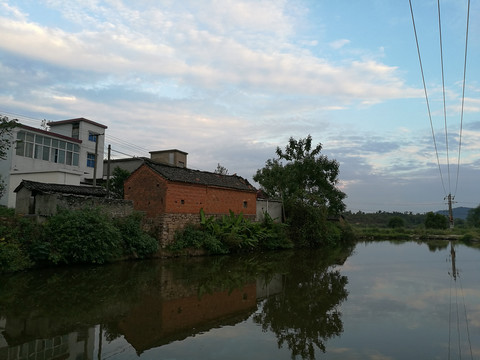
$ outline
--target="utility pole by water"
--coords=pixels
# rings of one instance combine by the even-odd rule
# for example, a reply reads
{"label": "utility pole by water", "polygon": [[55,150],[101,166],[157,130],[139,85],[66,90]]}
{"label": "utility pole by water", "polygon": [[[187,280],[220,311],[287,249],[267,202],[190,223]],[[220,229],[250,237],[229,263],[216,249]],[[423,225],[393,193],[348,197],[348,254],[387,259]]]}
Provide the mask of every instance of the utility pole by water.
{"label": "utility pole by water", "polygon": [[453,214],[452,203],[453,199],[451,194],[450,194],[444,199],[448,199],[448,203],[449,217],[450,228],[453,229],[454,227],[454,221]]}

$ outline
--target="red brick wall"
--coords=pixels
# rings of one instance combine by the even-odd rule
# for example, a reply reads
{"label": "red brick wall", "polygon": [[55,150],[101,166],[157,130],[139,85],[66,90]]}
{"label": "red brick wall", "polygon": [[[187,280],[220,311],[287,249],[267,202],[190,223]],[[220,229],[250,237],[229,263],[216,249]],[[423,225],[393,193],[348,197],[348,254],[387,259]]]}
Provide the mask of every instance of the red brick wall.
{"label": "red brick wall", "polygon": [[147,217],[155,217],[164,213],[171,214],[198,214],[203,207],[206,214],[228,214],[230,209],[237,214],[242,213],[249,217],[255,217],[256,213],[256,191],[249,192],[213,187],[208,187],[204,185],[188,184],[167,181],[147,166],[142,166],[129,177],[125,183],[125,199],[133,200],[135,209],[145,212]]}
{"label": "red brick wall", "polygon": [[256,193],[211,187],[201,185],[174,183],[168,182],[166,209],[166,213],[193,213],[198,214],[202,207],[206,214],[228,214],[230,209],[237,214],[243,212],[244,215],[256,215]]}
{"label": "red brick wall", "polygon": [[134,204],[134,209],[145,212],[147,217],[154,217],[158,214],[165,213],[166,193],[166,181],[151,169],[146,166],[141,166],[125,181],[124,188],[124,197],[128,200],[133,200]]}

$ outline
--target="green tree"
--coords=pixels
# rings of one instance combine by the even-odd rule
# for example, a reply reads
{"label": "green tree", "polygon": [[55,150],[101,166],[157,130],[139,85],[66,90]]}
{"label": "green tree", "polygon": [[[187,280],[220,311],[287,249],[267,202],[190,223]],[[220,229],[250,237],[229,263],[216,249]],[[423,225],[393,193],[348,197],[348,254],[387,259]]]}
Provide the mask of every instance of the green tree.
{"label": "green tree", "polygon": [[388,227],[393,228],[401,228],[405,226],[405,222],[404,221],[401,217],[397,216],[391,217],[388,223]]}
{"label": "green tree", "polygon": [[345,238],[345,229],[341,229],[328,221],[328,216],[337,215],[346,208],[342,200],[347,196],[335,186],[338,182],[339,164],[334,160],[330,160],[325,156],[320,154],[322,147],[321,143],[312,148],[312,139],[310,135],[306,138],[297,140],[291,137],[284,151],[278,147],[276,150],[277,158],[267,160],[264,168],[258,170],[253,179],[261,185],[262,189],[268,196],[280,198],[283,202],[284,216],[288,224],[288,229],[290,237],[297,246],[304,247],[332,246],[336,245]]}
{"label": "green tree", "polygon": [[18,120],[14,119],[10,120],[8,117],[0,115],[0,160],[6,159],[8,149],[10,148],[13,141],[11,137],[12,131],[17,125]]}
{"label": "green tree", "polygon": [[214,172],[214,173],[222,175],[228,175],[228,169],[220,164],[219,162],[217,165],[217,167]]}
{"label": "green tree", "polygon": [[447,229],[448,225],[448,220],[446,216],[440,214],[436,214],[432,212],[428,212],[426,215],[425,222],[425,226],[426,228],[435,229]]}
{"label": "green tree", "polygon": [[468,225],[474,227],[480,227],[480,205],[470,210],[469,211],[466,220]]}
{"label": "green tree", "polygon": [[277,158],[267,160],[264,168],[257,170],[253,179],[259,183],[267,195],[281,198],[284,202],[287,213],[290,206],[296,202],[300,202],[314,207],[325,208],[328,214],[337,214],[346,209],[343,199],[347,196],[335,186],[338,184],[339,165],[337,161],[328,159],[325,155],[321,155],[322,143],[312,147],[312,138],[309,134],[306,139],[295,140],[292,136],[284,151],[279,146],[276,151]]}
{"label": "green tree", "polygon": [[118,199],[124,199],[124,183],[126,179],[130,176],[130,172],[117,166],[113,170],[111,179],[110,180],[109,185],[110,197]]}

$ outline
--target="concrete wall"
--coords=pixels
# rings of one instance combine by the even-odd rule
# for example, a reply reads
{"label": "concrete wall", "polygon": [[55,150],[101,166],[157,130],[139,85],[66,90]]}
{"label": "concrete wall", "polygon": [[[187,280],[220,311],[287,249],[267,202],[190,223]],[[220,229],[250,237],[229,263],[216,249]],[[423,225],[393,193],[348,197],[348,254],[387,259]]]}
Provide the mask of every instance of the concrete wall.
{"label": "concrete wall", "polygon": [[133,213],[133,203],[130,201],[114,199],[109,199],[97,197],[68,195],[64,194],[39,194],[32,196],[31,192],[23,187],[17,194],[17,202],[15,210],[17,214],[38,216],[40,221],[46,218],[56,214],[59,208],[72,210],[76,210],[84,208],[92,208],[99,207],[104,212],[112,217],[124,217]]}
{"label": "concrete wall", "polygon": [[257,199],[256,204],[256,221],[263,221],[265,215],[263,214],[268,213],[272,219],[273,219],[277,222],[282,222],[282,205],[281,201],[261,199]]}

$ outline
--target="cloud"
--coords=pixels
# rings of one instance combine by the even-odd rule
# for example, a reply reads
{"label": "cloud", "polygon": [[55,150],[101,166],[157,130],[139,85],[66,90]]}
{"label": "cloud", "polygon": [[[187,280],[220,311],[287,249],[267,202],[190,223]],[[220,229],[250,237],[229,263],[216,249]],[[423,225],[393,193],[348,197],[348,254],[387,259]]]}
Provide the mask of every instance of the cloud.
{"label": "cloud", "polygon": [[350,43],[350,40],[346,39],[341,39],[334,41],[329,44],[333,49],[339,49]]}

